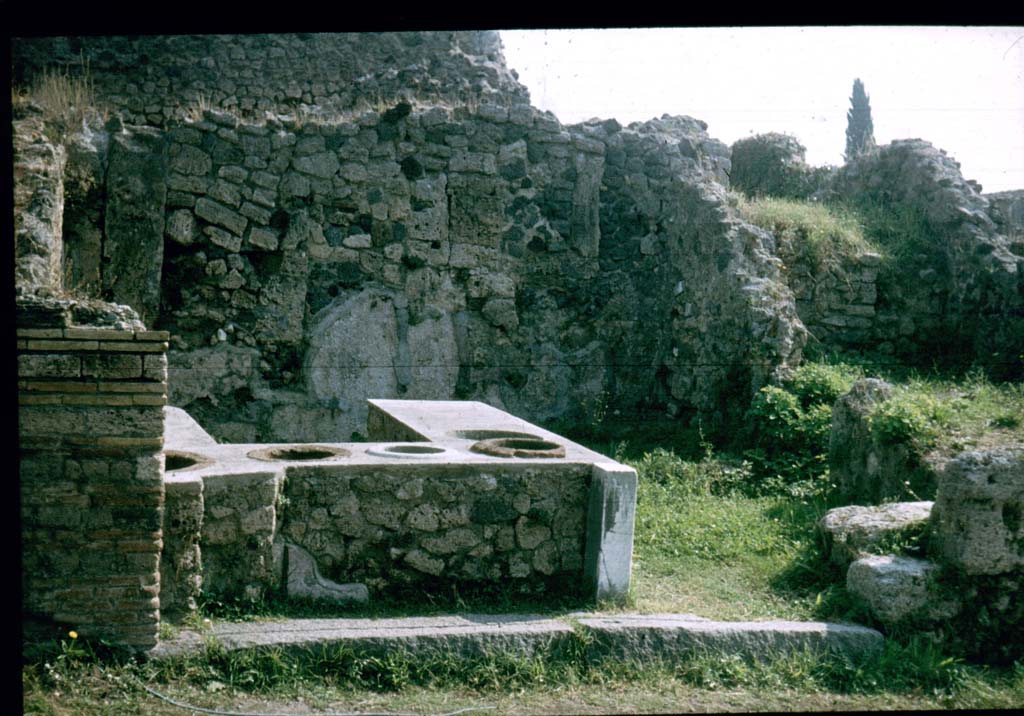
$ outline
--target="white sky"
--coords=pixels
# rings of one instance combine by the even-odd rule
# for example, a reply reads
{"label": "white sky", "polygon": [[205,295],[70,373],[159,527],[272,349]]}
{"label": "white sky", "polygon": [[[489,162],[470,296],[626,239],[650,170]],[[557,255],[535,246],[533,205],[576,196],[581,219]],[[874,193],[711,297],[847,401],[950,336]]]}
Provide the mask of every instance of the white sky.
{"label": "white sky", "polygon": [[594,117],[615,118],[624,124],[669,114],[689,115],[708,122],[708,134],[729,144],[751,134],[775,131],[794,135],[806,146],[809,164],[841,164],[845,145],[846,114],[854,78],[861,78],[869,95],[876,143],[915,137],[927,140],[960,162],[965,177],[979,181],[986,192],[1024,188],[1024,26],[1020,27],[849,27],[715,28],[500,31],[507,61],[530,91],[533,104],[556,115],[566,125]]}

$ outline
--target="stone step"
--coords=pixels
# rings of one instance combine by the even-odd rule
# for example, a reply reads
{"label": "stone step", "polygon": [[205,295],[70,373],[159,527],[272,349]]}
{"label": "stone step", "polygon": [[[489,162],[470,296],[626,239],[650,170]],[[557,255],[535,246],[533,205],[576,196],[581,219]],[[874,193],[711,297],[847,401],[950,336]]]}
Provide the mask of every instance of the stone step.
{"label": "stone step", "polygon": [[933,506],[931,501],[889,503],[875,506],[862,506],[854,505],[835,508],[828,511],[818,524],[818,530],[824,540],[830,559],[840,567],[844,567],[864,556],[877,553],[888,546],[886,542],[905,536],[909,538],[925,529],[929,520]]}
{"label": "stone step", "polygon": [[882,635],[876,630],[861,626],[814,622],[781,621],[735,622],[713,621],[685,614],[662,615],[613,615],[579,619],[579,624],[592,634],[587,653],[591,656],[609,656],[626,660],[669,659],[680,654],[697,653],[738,654],[748,659],[764,659],[806,650],[847,656],[854,660],[859,660],[881,651],[884,643]]}
{"label": "stone step", "polygon": [[276,622],[216,623],[204,634],[185,629],[172,639],[164,640],[148,655],[155,660],[201,652],[210,638],[227,651],[274,647],[296,652],[312,648],[343,646],[368,656],[384,654],[401,648],[418,655],[443,652],[471,658],[491,653],[531,657],[543,654],[557,654],[577,643],[577,629],[584,638],[587,658],[609,658],[644,661],[677,658],[691,654],[711,652],[738,654],[748,659],[760,659],[807,649],[841,655],[859,661],[879,652],[884,645],[881,633],[865,627],[817,622],[766,621],[762,622],[718,622],[687,614],[632,615],[572,614],[560,619],[528,615],[463,615],[377,619],[293,619]]}

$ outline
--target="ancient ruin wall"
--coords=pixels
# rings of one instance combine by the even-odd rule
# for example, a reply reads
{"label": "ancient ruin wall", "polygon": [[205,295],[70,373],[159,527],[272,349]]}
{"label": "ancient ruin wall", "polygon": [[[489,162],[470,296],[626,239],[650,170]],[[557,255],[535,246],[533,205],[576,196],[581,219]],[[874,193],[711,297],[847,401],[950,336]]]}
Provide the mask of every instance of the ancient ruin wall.
{"label": "ancient ruin wall", "polygon": [[529,94],[505,65],[497,32],[418,32],[414,33],[310,33],[262,35],[95,36],[20,38],[11,44],[15,83],[25,86],[49,67],[76,74],[87,70],[104,105],[120,113],[126,123],[162,126],[185,113],[208,108],[227,109],[241,115],[262,117],[265,110],[329,113],[416,98],[428,104],[451,104],[499,98],[502,104],[529,104]]}
{"label": "ancient ruin wall", "polygon": [[137,322],[86,326],[72,319],[74,307],[66,302],[44,301],[26,305],[18,320],[33,327],[17,328],[23,608],[27,613],[71,625],[81,633],[143,650],[156,644],[159,625],[159,559],[161,548],[163,499],[163,406],[166,402],[166,333],[146,330]]}
{"label": "ancient ruin wall", "polygon": [[[525,90],[501,84],[507,79],[494,37],[380,36],[380,47],[406,46],[443,78],[459,72],[474,86],[504,87],[503,93],[469,106],[424,108],[398,102],[314,121],[308,115],[241,120],[231,112],[208,111],[200,119],[169,122],[166,132],[123,124],[89,125],[74,151],[83,176],[105,178],[101,212],[77,200],[64,242],[80,283],[130,305],[171,333],[171,403],[185,407],[220,438],[231,441],[348,439],[365,425],[364,399],[370,397],[479,399],[538,422],[558,417],[587,420],[614,410],[697,411],[713,421],[741,409],[755,389],[798,358],[804,335],[764,236],[734,216],[716,182],[727,181],[728,149],[708,138],[701,122],[671,117],[622,129],[615,121],[568,128],[525,104]],[[176,38],[174,60],[151,52],[143,70],[156,86],[140,91],[171,101],[179,60],[207,46]],[[209,53],[245,53],[249,47],[308,41],[285,36],[239,41],[241,51],[211,39]],[[257,78],[267,75],[265,98],[275,110],[287,111],[269,65],[251,65]],[[351,37],[321,37],[304,47],[352,53]],[[416,92],[417,84],[385,63],[376,75]],[[142,40],[91,38],[83,43],[137,48]],[[291,74],[298,79],[310,71],[295,52]],[[94,69],[101,97],[118,95]],[[501,82],[479,67],[496,61]]]}
{"label": "ancient ruin wall", "polygon": [[990,204],[978,191],[977,185],[963,179],[957,163],[940,150],[919,139],[898,140],[860,156],[837,172],[832,189],[846,199],[877,202],[881,207],[916,215],[933,242],[895,263],[879,277],[876,336],[903,357],[918,358],[936,353],[961,357],[966,365],[973,359],[990,364],[997,375],[1006,378],[1019,377],[1020,364],[1016,357],[1024,351],[1024,256],[1015,252],[1022,247],[1005,236],[990,216]]}

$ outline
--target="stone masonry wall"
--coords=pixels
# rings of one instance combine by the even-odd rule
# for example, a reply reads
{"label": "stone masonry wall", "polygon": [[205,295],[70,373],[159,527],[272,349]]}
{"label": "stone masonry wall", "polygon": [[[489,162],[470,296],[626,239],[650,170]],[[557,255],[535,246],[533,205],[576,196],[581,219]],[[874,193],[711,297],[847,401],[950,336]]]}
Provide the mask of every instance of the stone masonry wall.
{"label": "stone masonry wall", "polygon": [[[365,398],[476,399],[540,423],[554,418],[588,420],[607,412],[699,414],[708,425],[741,410],[757,389],[798,361],[805,335],[766,235],[738,220],[720,185],[728,180],[728,148],[706,135],[706,125],[688,117],[667,117],[623,128],[614,120],[569,127],[528,105],[528,96],[505,67],[494,33],[421,33],[404,35],[219,38],[44,38],[17,43],[14,66],[26,78],[48,61],[81,51],[90,59],[100,99],[110,99],[131,120],[153,122],[166,131],[120,122],[86,126],[70,140],[76,179],[64,243],[72,276],[89,294],[132,305],[152,326],[171,332],[170,397],[226,442],[346,440],[365,429]],[[314,82],[325,58],[345,56],[338,69],[350,81],[355,67],[375,67],[366,81],[387,96],[412,95],[413,102],[382,101],[365,110],[339,99],[337,112],[295,111],[288,83]],[[250,113],[240,97],[187,119],[164,111],[199,74],[266,94]],[[120,101],[129,95],[158,109],[133,109]],[[440,100],[423,89],[441,81]],[[323,104],[320,90],[310,89],[310,100]],[[350,99],[368,96],[353,85]]]}
{"label": "stone masonry wall", "polygon": [[62,233],[64,209],[64,172],[66,153],[60,145],[55,146],[46,135],[44,121],[38,113],[32,113],[17,120],[14,124],[13,138],[14,168],[14,235],[16,252],[14,276],[19,287],[35,286],[57,289],[62,285]]}
{"label": "stone masonry wall", "polygon": [[778,245],[779,253],[786,266],[785,273],[787,283],[794,295],[798,314],[813,340],[829,346],[860,347],[875,347],[877,280],[881,258],[878,254],[867,253],[844,260],[841,264],[822,267],[793,254],[792,247]]}
{"label": "stone masonry wall", "polygon": [[929,239],[880,275],[877,325],[877,337],[899,356],[931,361],[936,354],[989,364],[999,379],[1019,379],[1022,365],[1017,358],[1024,350],[1024,255],[1015,252],[1024,247],[1008,238],[991,218],[989,201],[979,193],[980,186],[963,178],[956,161],[924,140],[898,140],[861,155],[837,172],[830,190],[847,199],[875,202],[881,208],[912,215]]}
{"label": "stone masonry wall", "polygon": [[127,123],[160,126],[202,106],[225,109],[251,117],[262,117],[266,110],[303,109],[305,113],[329,113],[406,97],[441,104],[500,97],[503,102],[529,103],[529,94],[505,66],[497,32],[419,32],[415,33],[315,33],[260,35],[201,35],[112,37],[90,36],[21,38],[12,43],[14,82],[27,85],[47,67],[65,68],[74,75],[87,66],[97,94],[106,106],[120,112]]}
{"label": "stone masonry wall", "polygon": [[45,617],[77,629],[81,633],[139,649],[156,645],[159,623],[159,571],[163,502],[163,406],[166,402],[166,333],[135,328],[75,325],[70,307],[51,303],[47,314],[38,306],[19,314],[19,324],[32,323],[17,329],[23,606],[26,615]]}
{"label": "stone masonry wall", "polygon": [[558,464],[550,467],[450,466],[407,465],[358,469],[340,467],[290,468],[285,482],[282,536],[313,553],[323,574],[336,582],[364,582],[372,591],[416,583],[490,583],[554,585],[570,574],[578,584],[583,570],[585,520],[591,466]]}

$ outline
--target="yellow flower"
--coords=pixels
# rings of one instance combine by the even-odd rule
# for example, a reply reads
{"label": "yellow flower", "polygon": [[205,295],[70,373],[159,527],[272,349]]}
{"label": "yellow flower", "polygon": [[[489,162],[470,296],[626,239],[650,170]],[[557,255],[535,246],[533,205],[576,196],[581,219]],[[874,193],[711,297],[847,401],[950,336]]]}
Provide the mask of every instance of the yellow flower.
{"label": "yellow flower", "polygon": [[76,631],[73,630],[68,633],[71,639],[78,639],[78,635]]}

